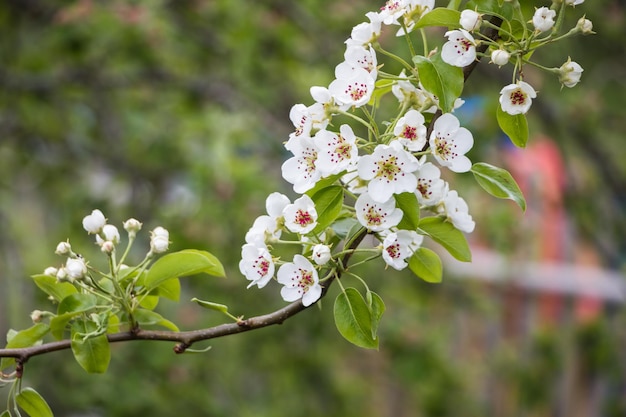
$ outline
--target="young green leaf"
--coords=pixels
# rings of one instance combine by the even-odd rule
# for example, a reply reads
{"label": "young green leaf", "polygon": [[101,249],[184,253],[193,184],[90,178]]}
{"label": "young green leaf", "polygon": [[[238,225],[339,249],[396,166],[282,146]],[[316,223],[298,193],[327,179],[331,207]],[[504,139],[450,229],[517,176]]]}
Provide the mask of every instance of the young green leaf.
{"label": "young green leaf", "polygon": [[[48,325],[44,323],[37,323],[29,328],[14,333],[9,339],[6,348],[8,349],[29,347],[34,345],[38,342],[48,333],[50,329]],[[14,358],[2,358],[0,361],[0,370],[12,365],[15,361]]]}
{"label": "young green leaf", "polygon": [[498,104],[497,111],[497,118],[498,124],[501,129],[517,147],[524,148],[526,145],[528,140],[529,134],[528,126],[525,114],[511,115],[502,110],[501,106]]}
{"label": "young green leaf", "polygon": [[133,316],[136,321],[141,327],[148,326],[161,326],[173,331],[178,332],[179,328],[172,322],[164,318],[159,314],[153,311],[145,309],[138,309],[134,312]]}
{"label": "young green leaf", "polygon": [[431,26],[440,26],[452,28],[456,28],[460,27],[459,21],[461,13],[457,10],[440,7],[432,10],[428,13],[422,16],[415,25],[415,28],[419,28]]}
{"label": "young green leaf", "polygon": [[372,338],[376,340],[378,326],[386,307],[382,299],[379,295],[371,291],[367,291],[366,297],[367,303],[370,311],[372,322]]}
{"label": "young green leaf", "polygon": [[84,334],[93,332],[97,330],[97,325],[89,321],[80,320],[73,323],[71,331],[71,349],[76,360],[83,369],[89,373],[103,373],[107,370],[111,355],[109,343],[105,334],[89,337],[83,341]]}
{"label": "young green leaf", "polygon": [[335,221],[340,214],[343,202],[343,188],[340,186],[330,186],[317,191],[311,198],[315,204],[318,217],[317,224],[313,231],[314,233],[318,233],[324,230]]}
{"label": "young green leaf", "polygon": [[439,105],[443,112],[447,113],[451,111],[457,98],[461,95],[464,84],[464,78],[462,69],[445,63],[441,58],[440,54],[436,54],[431,59],[418,55],[413,58],[413,60],[417,66],[420,81],[426,90],[436,96],[439,100]]}
{"label": "young green leaf", "polygon": [[427,248],[421,247],[411,257],[408,262],[410,270],[417,276],[427,282],[434,283],[439,283],[442,279],[442,263],[440,257],[433,251]]}
{"label": "young green leaf", "polygon": [[77,289],[73,285],[68,282],[58,282],[56,278],[54,277],[42,274],[34,275],[32,277],[36,285],[43,291],[50,296],[54,298],[55,301],[59,302],[69,295],[77,292]]}
{"label": "young green leaf", "polygon": [[334,313],[335,323],[340,334],[348,341],[360,347],[374,349],[378,349],[378,338],[373,336],[372,327],[372,318],[370,309],[361,295],[355,288],[347,288],[345,291],[339,294],[335,301],[334,308]]}
{"label": "young green leaf", "polygon": [[403,218],[397,227],[400,229],[416,231],[419,224],[420,218],[420,210],[418,201],[416,195],[413,193],[402,193],[394,195],[396,202],[396,207],[402,210],[403,214]]}
{"label": "young green leaf", "polygon": [[175,278],[164,281],[161,285],[158,286],[156,293],[159,296],[175,301],[179,301],[181,292],[181,286],[179,278]]}
{"label": "young green leaf", "polygon": [[526,209],[526,202],[522,193],[518,185],[509,172],[501,168],[485,163],[477,163],[472,166],[471,171],[479,185],[489,193],[498,198],[513,200],[524,212]]}
{"label": "young green leaf", "polygon": [[31,388],[28,387],[23,389],[16,395],[15,400],[18,406],[31,417],[53,417],[52,411],[47,403],[44,399],[38,392]]}
{"label": "young green leaf", "polygon": [[193,275],[201,273],[205,273],[210,275],[223,277],[225,274],[223,267],[220,262],[215,256],[208,252],[204,251],[188,249],[168,254],[158,259],[152,266],[148,272],[144,280],[144,284],[149,291],[158,287],[167,280],[184,276]]}
{"label": "young green leaf", "polygon": [[442,217],[428,217],[420,220],[419,229],[445,248],[452,256],[461,261],[466,262],[471,261],[471,252],[464,234],[454,227],[452,223],[446,222]]}
{"label": "young green leaf", "polygon": [[228,307],[225,305],[202,300],[196,298],[192,298],[191,302],[195,302],[199,305],[205,308],[210,309],[224,313],[228,313]]}

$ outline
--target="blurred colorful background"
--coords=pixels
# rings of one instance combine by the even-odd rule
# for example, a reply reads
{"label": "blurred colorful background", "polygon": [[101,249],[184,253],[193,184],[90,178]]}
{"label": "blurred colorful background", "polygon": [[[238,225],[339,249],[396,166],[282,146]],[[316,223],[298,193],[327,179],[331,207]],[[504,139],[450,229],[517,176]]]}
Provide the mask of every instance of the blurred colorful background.
{"label": "blurred colorful background", "polygon": [[[626,317],[625,313],[626,209],[626,84],[625,1],[593,0],[571,9],[566,24],[572,26],[584,12],[598,35],[573,38],[544,51],[545,65],[559,67],[569,56],[585,68],[580,86],[561,90],[557,78],[528,68],[525,75],[540,93],[529,114],[532,138],[526,151],[512,147],[494,124],[498,90],[510,82],[510,70],[481,63],[467,84],[459,117],[474,133],[473,161],[483,160],[510,169],[525,193],[529,207],[525,215],[510,202],[496,200],[481,191],[468,173],[455,183],[478,225],[470,238],[475,260],[470,264],[444,263],[445,279],[441,285],[427,284],[408,274],[370,266],[361,273],[388,304],[379,332],[382,344],[378,352],[353,347],[335,331],[331,303],[337,288],[321,304],[278,326],[204,343],[213,347],[208,353],[175,356],[169,343],[135,342],[114,346],[111,367],[106,375],[86,375],[67,351],[36,357],[27,364],[25,382],[35,387],[50,403],[57,416],[436,416],[626,416]],[[250,290],[237,268],[243,236],[255,217],[263,213],[265,197],[274,190],[293,196],[278,167],[287,156],[282,144],[292,129],[287,113],[294,103],[310,104],[309,86],[329,84],[335,65],[343,59],[344,41],[368,11],[381,7],[378,1],[286,0],[123,0],[4,0],[0,5],[0,334],[30,326],[30,311],[53,308],[28,277],[63,261],[53,253],[58,242],[67,239],[85,255],[99,252],[79,225],[82,217],[99,207],[114,225],[134,216],[149,230],[160,224],[170,230],[173,249],[198,248],[214,252],[226,265],[228,280],[198,276],[187,280],[181,305],[163,303],[159,307],[186,330],[219,324],[223,318],[188,301],[193,296],[229,305],[233,314],[250,316],[269,312],[283,305],[276,286]],[[394,48],[389,35],[384,46]]]}

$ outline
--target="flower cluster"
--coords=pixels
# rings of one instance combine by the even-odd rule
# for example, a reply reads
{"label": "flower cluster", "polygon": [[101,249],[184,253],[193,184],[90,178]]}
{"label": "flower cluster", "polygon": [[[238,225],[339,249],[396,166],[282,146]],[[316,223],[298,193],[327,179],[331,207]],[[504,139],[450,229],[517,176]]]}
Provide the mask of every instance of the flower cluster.
{"label": "flower cluster", "polygon": [[[142,227],[142,223],[132,217],[123,223],[123,228],[128,234],[128,245],[127,249],[119,260],[116,259],[115,252],[121,241],[119,230],[116,226],[108,223],[102,211],[96,209],[82,219],[83,229],[89,234],[95,235],[95,242],[106,255],[113,260],[117,270],[123,268],[123,261],[138,232]],[[68,281],[73,283],[82,280],[88,275],[89,269],[88,262],[79,254],[74,252],[69,242],[65,241],[58,244],[55,251],[56,255],[67,256],[65,264],[59,268],[49,267],[45,269],[44,275],[56,277],[58,281]],[[169,232],[160,226],[151,231],[150,250],[146,256],[146,260],[156,255],[167,251],[169,246]]]}
{"label": "flower cluster", "polygon": [[[411,218],[414,212],[447,222],[460,232],[471,233],[475,227],[466,202],[442,177],[442,169],[457,173],[469,172],[473,166],[467,155],[474,143],[474,138],[453,112],[464,103],[458,96],[447,96],[427,79],[414,55],[415,67],[381,47],[378,41],[385,26],[397,26],[396,35],[409,39],[426,15],[439,13],[432,21],[437,22],[450,16],[450,10],[436,9],[434,0],[389,0],[378,11],[365,14],[368,20],[355,26],[345,44],[344,60],[335,67],[334,78],[327,87],[315,86],[310,89],[313,104],[298,103],[292,107],[289,116],[294,128],[284,145],[291,155],[281,166],[282,175],[300,197],[293,202],[283,194],[273,193],[266,200],[266,214],[258,217],[246,235],[239,267],[252,286],[263,288],[274,278],[282,285],[281,295],[285,301],[301,300],[306,307],[321,297],[323,282],[335,276],[340,269],[341,239],[348,241],[353,234],[341,235],[334,222],[357,226],[376,237],[379,243],[373,250],[388,266],[398,270],[408,267],[410,258],[419,252],[426,234]],[[532,20],[535,30],[528,30],[521,41],[502,27],[500,40],[496,41],[478,32],[485,27],[495,27],[485,15],[474,10],[465,10],[458,14],[458,20],[445,25],[459,28],[447,31],[440,52],[425,50],[422,62],[437,54],[445,66],[467,67],[483,56],[489,56],[498,67],[513,63],[520,78],[500,91],[500,104],[503,111],[511,115],[526,114],[536,93],[532,86],[521,79],[521,65],[527,63],[528,47],[547,44],[552,35],[538,36],[553,29],[555,11],[540,7]],[[395,97],[399,110],[395,117],[380,122],[374,117],[381,96],[389,92]],[[583,68],[569,59],[558,71],[562,84],[572,88],[578,81]],[[272,254],[278,244],[298,245],[303,249],[290,262]],[[385,73],[380,57],[394,59],[403,66],[399,74]],[[574,32],[590,31],[590,23],[580,22]],[[486,43],[491,52],[478,52],[481,43]],[[283,240],[283,231],[296,240]]]}

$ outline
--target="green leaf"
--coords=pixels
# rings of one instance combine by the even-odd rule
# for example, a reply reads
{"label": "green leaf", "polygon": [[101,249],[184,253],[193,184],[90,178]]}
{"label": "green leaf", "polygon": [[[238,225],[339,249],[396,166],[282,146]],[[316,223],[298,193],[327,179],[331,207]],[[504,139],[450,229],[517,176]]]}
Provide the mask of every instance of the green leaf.
{"label": "green leaf", "polygon": [[373,336],[372,319],[370,309],[361,295],[355,288],[347,288],[345,291],[339,294],[335,301],[334,308],[334,313],[335,323],[340,334],[348,341],[360,347],[374,349],[378,349],[378,338]]}
{"label": "green leaf", "polygon": [[416,231],[418,227],[420,219],[420,210],[419,203],[415,194],[406,192],[407,193],[396,194],[394,195],[396,202],[396,207],[402,210],[403,214],[403,218],[397,227],[400,229]]}
{"label": "green leaf", "polygon": [[175,301],[179,301],[180,298],[181,288],[180,280],[177,278],[167,280],[157,287],[157,295]]}
{"label": "green leaf", "polygon": [[452,256],[461,261],[466,262],[471,262],[471,252],[464,234],[444,219],[440,217],[428,217],[421,219],[419,229],[445,248]]}
{"label": "green leaf", "polygon": [[111,356],[109,343],[105,334],[103,334],[83,340],[83,335],[97,330],[97,325],[90,321],[75,321],[72,326],[71,347],[73,353],[76,360],[83,369],[89,373],[103,373],[107,370]]}
{"label": "green leaf", "polygon": [[190,249],[168,254],[158,259],[152,266],[148,272],[144,280],[144,285],[149,291],[158,287],[166,281],[175,278],[203,273],[215,276],[223,277],[225,274],[223,267],[219,260],[209,252],[197,250]]}
{"label": "green leaf", "polygon": [[33,275],[32,277],[36,285],[43,291],[54,299],[55,301],[59,302],[67,296],[77,292],[77,290],[73,285],[68,282],[58,282],[56,278],[47,275],[41,274]]}
{"label": "green leaf", "polygon": [[179,330],[177,326],[172,322],[164,318],[159,314],[153,311],[144,309],[137,309],[133,314],[134,318],[138,324],[142,327],[147,326],[159,326],[164,327],[173,331],[178,332]]}
{"label": "green leaf", "polygon": [[502,110],[501,106],[498,104],[497,111],[497,118],[498,124],[501,129],[517,147],[524,148],[527,143],[529,135],[529,130],[525,114],[511,115]]}
{"label": "green leaf", "polygon": [[[6,347],[8,349],[31,347],[36,344],[49,332],[50,328],[46,323],[37,323],[27,329],[25,329],[18,332],[14,332],[11,337],[7,337],[8,341]],[[15,358],[2,358],[0,361],[0,370],[4,369],[9,366],[15,363]]]}
{"label": "green leaf", "polygon": [[311,197],[319,191],[332,185],[339,179],[340,179],[343,174],[336,174],[322,179],[317,182],[313,188],[305,192],[305,194]]}
{"label": "green leaf", "polygon": [[427,248],[421,247],[411,257],[409,260],[409,268],[415,275],[427,282],[434,283],[439,283],[442,279],[442,263],[440,257],[433,251]]}
{"label": "green leaf", "polygon": [[378,326],[382,316],[386,308],[384,303],[382,299],[379,295],[372,291],[368,291],[366,295],[367,303],[370,311],[372,322],[372,338],[376,340]]}
{"label": "green leaf", "polygon": [[191,302],[195,302],[199,305],[205,308],[221,312],[227,314],[228,312],[228,307],[225,305],[202,300],[196,298],[192,298]]}
{"label": "green leaf", "polygon": [[350,217],[346,217],[336,221],[332,224],[332,228],[336,235],[342,239],[343,239],[350,235],[350,231],[356,226],[360,226],[360,223],[354,218]]}
{"label": "green leaf", "polygon": [[472,166],[471,171],[480,186],[490,194],[498,198],[513,200],[524,212],[526,209],[526,201],[518,185],[509,172],[501,168],[485,163],[477,163]]}
{"label": "green leaf", "polygon": [[461,95],[464,84],[464,78],[462,68],[449,65],[442,60],[440,54],[436,54],[431,59],[418,55],[413,58],[413,60],[417,66],[419,77],[421,82],[425,89],[436,96],[439,100],[439,106],[445,114],[450,112],[453,108],[456,99]]}
{"label": "green leaf", "polygon": [[50,320],[50,326],[52,335],[58,340],[62,339],[68,323],[74,318],[83,313],[90,311],[96,306],[97,300],[95,296],[91,294],[74,293],[69,295],[62,300],[57,309],[57,315]]}
{"label": "green leaf", "polygon": [[339,186],[330,186],[316,192],[311,198],[315,204],[316,211],[318,216],[317,224],[312,233],[319,233],[323,231],[335,221],[341,212],[341,210],[343,203],[343,187]]}
{"label": "green leaf", "polygon": [[396,82],[392,80],[382,79],[378,79],[375,84],[375,89],[367,105],[369,105],[377,107],[382,97],[392,91],[392,87]]}
{"label": "green leaf", "polygon": [[15,400],[18,406],[27,413],[30,417],[53,417],[52,411],[47,403],[44,399],[38,392],[31,388],[25,388],[16,395]]}
{"label": "green leaf", "polygon": [[96,306],[97,300],[95,295],[91,294],[74,293],[76,294],[71,294],[65,297],[60,303],[57,310],[57,314],[61,315],[67,313],[79,313],[86,312],[90,310]]}
{"label": "green leaf", "polygon": [[437,26],[452,27],[456,28],[460,27],[460,17],[461,13],[459,11],[440,7],[432,10],[425,15],[421,17],[417,23],[416,22],[415,28],[419,28],[431,26]]}
{"label": "green leaf", "polygon": [[160,298],[159,296],[155,295],[148,295],[146,296],[142,296],[141,302],[139,303],[140,307],[150,310],[154,310],[157,306],[159,302]]}

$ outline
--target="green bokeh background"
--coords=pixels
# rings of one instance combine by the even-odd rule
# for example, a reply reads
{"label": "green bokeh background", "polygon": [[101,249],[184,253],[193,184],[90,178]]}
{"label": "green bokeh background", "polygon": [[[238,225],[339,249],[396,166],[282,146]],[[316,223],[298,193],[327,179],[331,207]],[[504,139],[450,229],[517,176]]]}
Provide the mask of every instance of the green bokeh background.
{"label": "green bokeh background", "polygon": [[[99,207],[114,225],[132,217],[142,220],[145,231],[161,225],[170,230],[173,249],[198,248],[217,254],[227,268],[228,280],[199,276],[186,280],[181,305],[163,303],[160,310],[186,330],[218,324],[223,318],[187,302],[192,296],[229,305],[233,314],[249,316],[269,312],[284,305],[274,284],[264,290],[248,289],[237,268],[243,236],[255,217],[263,213],[266,194],[277,190],[293,196],[278,167],[288,155],[281,144],[292,130],[287,114],[294,103],[310,104],[309,86],[329,84],[352,27],[380,5],[373,1],[287,0],[70,1],[6,0],[0,4],[0,334],[30,326],[29,312],[51,307],[28,277],[63,261],[53,253],[57,242],[69,238],[74,248],[90,258],[99,252],[79,225],[84,215]],[[370,266],[360,272],[388,304],[380,329],[381,351],[364,351],[345,342],[334,328],[331,295],[320,304],[279,326],[208,342],[213,348],[206,354],[174,356],[171,344],[138,342],[114,346],[110,371],[104,375],[85,375],[67,351],[31,359],[25,380],[45,396],[58,416],[428,416],[543,415],[618,416],[626,414],[623,306],[605,305],[596,320],[578,325],[575,319],[546,325],[531,320],[523,330],[504,331],[508,288],[446,278],[442,285],[428,285],[407,274]],[[583,13],[593,21],[597,36],[571,39],[542,53],[548,66],[560,66],[570,55],[585,68],[582,85],[561,91],[557,79],[531,70],[526,74],[540,93],[530,113],[531,135],[550,134],[564,156],[568,180],[564,199],[574,242],[592,250],[599,266],[622,271],[626,250],[626,207],[625,86],[624,3],[616,0],[594,0],[570,10],[570,25]],[[495,99],[501,86],[510,82],[510,72],[481,63],[465,89],[479,115],[464,114],[477,140],[471,159],[497,162],[502,140],[493,121]],[[508,255],[534,253],[511,227],[523,216],[507,203],[486,199],[466,176],[458,182],[476,220],[479,241]],[[534,295],[521,296],[532,310]],[[577,261],[573,250],[563,261]]]}

